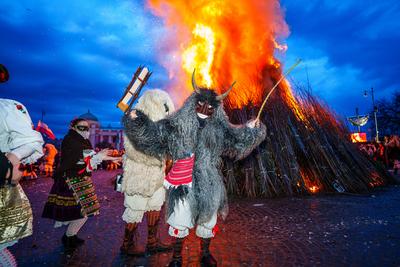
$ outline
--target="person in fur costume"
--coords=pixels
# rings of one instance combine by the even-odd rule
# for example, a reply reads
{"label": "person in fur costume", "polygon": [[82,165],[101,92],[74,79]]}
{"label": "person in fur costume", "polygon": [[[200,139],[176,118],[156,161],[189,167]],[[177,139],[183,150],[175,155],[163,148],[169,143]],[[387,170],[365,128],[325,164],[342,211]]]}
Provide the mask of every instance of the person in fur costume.
{"label": "person in fur costume", "polygon": [[[121,250],[124,253],[132,255],[140,255],[146,252],[135,245],[136,237],[136,230],[137,226],[142,220],[145,214],[147,218],[148,228],[148,238],[146,250],[150,253],[160,251],[167,248],[159,243],[157,239],[157,226],[159,221],[161,208],[164,203],[166,193],[163,184],[165,173],[166,163],[165,156],[157,157],[147,155],[135,149],[126,136],[124,136],[125,157],[123,167],[123,172],[122,192],[124,192],[124,201],[125,211],[122,217],[126,223],[125,234]],[[146,91],[139,99],[135,108],[146,114],[151,121],[159,121],[175,110],[174,105],[170,97],[165,91],[156,89]]]}
{"label": "person in fur costume", "polygon": [[164,184],[168,186],[168,200],[167,221],[169,225],[169,234],[176,238],[173,255],[169,266],[182,266],[182,260],[181,251],[184,238],[189,234],[189,230],[196,225],[196,235],[201,238],[201,265],[206,266],[216,266],[217,262],[211,254],[209,248],[211,238],[215,236],[217,217],[218,212],[223,218],[227,215],[227,197],[222,175],[220,171],[221,163],[221,156],[228,156],[237,160],[245,157],[265,139],[266,131],[265,126],[257,120],[250,121],[245,125],[237,126],[230,124],[222,105],[222,100],[227,96],[233,85],[223,95],[217,95],[214,91],[207,88],[200,88],[196,85],[194,72],[193,71],[192,84],[194,91],[177,112],[157,122],[150,120],[147,115],[139,110],[134,110],[123,117],[123,124],[125,128],[125,134],[136,149],[155,157],[161,157],[166,154],[170,154],[174,163],[171,170],[165,179]]}

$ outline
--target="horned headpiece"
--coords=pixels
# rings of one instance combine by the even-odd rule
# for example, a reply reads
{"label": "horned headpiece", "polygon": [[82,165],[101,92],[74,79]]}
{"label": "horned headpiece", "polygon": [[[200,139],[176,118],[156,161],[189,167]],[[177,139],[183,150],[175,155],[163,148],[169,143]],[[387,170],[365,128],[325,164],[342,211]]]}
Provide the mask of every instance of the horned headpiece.
{"label": "horned headpiece", "polygon": [[[216,96],[216,100],[221,101],[225,98],[226,98],[228,94],[229,94],[233,87],[236,82],[236,81],[232,83],[232,84],[226,92],[220,95],[218,95]],[[196,83],[195,78],[195,68],[192,75],[192,85],[195,92],[199,94],[201,93],[199,88]]]}

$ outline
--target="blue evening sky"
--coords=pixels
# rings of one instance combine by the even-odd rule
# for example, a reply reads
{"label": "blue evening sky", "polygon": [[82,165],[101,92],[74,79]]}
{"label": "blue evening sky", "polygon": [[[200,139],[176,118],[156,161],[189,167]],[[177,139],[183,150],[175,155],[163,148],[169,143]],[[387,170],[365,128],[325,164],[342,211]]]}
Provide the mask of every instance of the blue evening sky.
{"label": "blue evening sky", "polygon": [[[166,70],[157,63],[158,45],[165,33],[161,20],[155,17],[146,9],[143,1],[106,0],[71,0],[67,1],[53,0],[0,0],[0,63],[6,65],[10,73],[9,83],[0,84],[0,97],[19,100],[26,105],[35,124],[45,110],[44,120],[59,138],[63,136],[71,119],[90,110],[100,121],[102,125],[120,126],[121,112],[115,106],[136,68],[141,64],[147,65],[154,72],[146,88],[162,88],[168,79]],[[377,99],[390,98],[393,93],[400,90],[400,2],[396,0],[367,1],[351,0],[347,1],[283,0],[281,4],[285,11],[285,18],[291,32],[286,41],[289,48],[282,60],[285,67],[289,66],[299,57],[305,62],[292,73],[290,80],[299,85],[307,86],[307,76],[313,92],[342,117],[352,115],[357,106],[363,114],[372,106],[371,99],[362,97],[364,90],[374,87]]]}

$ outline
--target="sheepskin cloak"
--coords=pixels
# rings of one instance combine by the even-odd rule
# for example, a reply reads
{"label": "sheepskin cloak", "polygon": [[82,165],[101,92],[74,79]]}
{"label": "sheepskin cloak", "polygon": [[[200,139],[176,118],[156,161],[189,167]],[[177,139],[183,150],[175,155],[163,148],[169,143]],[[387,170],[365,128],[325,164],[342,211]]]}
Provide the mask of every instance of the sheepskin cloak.
{"label": "sheepskin cloak", "polygon": [[[140,195],[144,197],[151,197],[155,191],[162,187],[165,173],[165,160],[164,155],[155,157],[156,156],[148,155],[134,148],[129,139],[124,134],[124,141],[125,155],[123,165],[124,177],[122,185],[122,191],[128,195]],[[147,115],[150,120],[157,121],[165,117],[169,113],[174,111],[174,105],[170,97],[165,91],[155,89],[153,90],[147,90],[139,99],[135,108]]]}

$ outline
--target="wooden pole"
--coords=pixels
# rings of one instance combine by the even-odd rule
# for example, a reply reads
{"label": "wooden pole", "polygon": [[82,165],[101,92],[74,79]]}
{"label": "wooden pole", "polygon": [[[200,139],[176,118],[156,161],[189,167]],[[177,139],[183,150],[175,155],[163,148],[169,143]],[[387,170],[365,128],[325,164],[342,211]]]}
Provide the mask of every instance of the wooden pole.
{"label": "wooden pole", "polygon": [[256,120],[259,120],[262,112],[267,101],[271,94],[284,78],[295,68],[300,64],[301,60],[302,59],[298,59],[295,64],[294,64],[289,68],[285,74],[281,76],[281,77],[278,81],[273,87],[268,94],[263,102],[263,103],[258,113]]}

